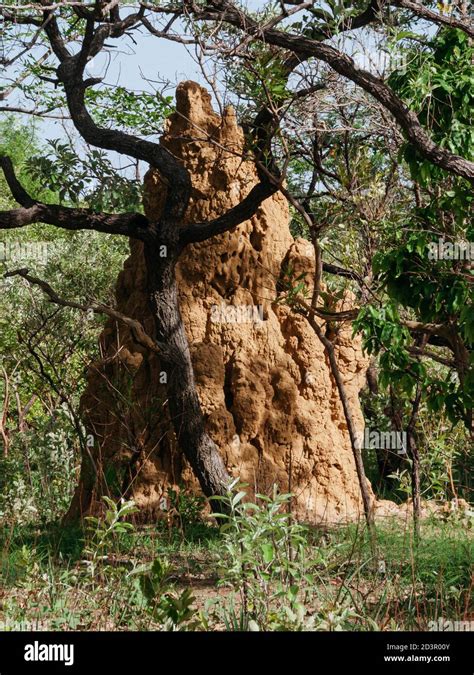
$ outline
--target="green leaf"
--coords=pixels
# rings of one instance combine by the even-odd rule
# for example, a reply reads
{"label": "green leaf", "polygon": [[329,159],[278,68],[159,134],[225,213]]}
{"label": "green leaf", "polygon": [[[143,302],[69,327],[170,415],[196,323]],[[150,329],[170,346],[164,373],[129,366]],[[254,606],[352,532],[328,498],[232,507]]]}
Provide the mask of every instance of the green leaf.
{"label": "green leaf", "polygon": [[262,544],[261,547],[263,554],[264,560],[267,564],[272,562],[274,558],[274,549],[272,545],[270,544]]}

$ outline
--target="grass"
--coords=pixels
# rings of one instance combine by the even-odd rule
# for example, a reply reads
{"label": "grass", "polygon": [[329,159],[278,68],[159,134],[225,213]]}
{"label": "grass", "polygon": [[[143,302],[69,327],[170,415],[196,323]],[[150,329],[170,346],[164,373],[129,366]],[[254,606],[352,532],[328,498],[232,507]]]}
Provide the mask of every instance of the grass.
{"label": "grass", "polygon": [[[304,530],[303,561],[296,570],[299,601],[278,589],[294,587],[285,585],[284,572],[271,573],[272,563],[258,563],[256,550],[254,568],[237,560],[240,544],[233,555],[227,536],[215,526],[198,522],[182,528],[144,526],[112,536],[107,544],[106,556],[98,557],[97,566],[91,571],[84,534],[80,529],[66,529],[55,526],[5,526],[0,535],[0,620],[11,626],[16,622],[42,622],[43,627],[79,630],[151,630],[177,628],[187,630],[226,630],[247,629],[257,624],[297,630],[318,629],[373,630],[425,630],[430,620],[444,619],[468,620],[473,616],[472,595],[473,532],[462,522],[431,519],[423,521],[421,542],[415,545],[411,525],[395,520],[377,524],[377,555],[373,555],[364,526],[354,524],[332,528]],[[234,567],[242,571],[232,577],[225,571]],[[249,589],[251,601],[246,606],[243,598]],[[268,584],[262,601],[261,584]],[[150,568],[155,560],[161,561],[158,568]]]}

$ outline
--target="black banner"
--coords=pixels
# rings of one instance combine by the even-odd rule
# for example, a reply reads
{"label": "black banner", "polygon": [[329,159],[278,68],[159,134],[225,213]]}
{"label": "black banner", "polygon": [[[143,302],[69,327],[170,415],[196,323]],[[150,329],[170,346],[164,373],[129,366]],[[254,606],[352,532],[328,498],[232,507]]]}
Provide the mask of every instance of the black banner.
{"label": "black banner", "polygon": [[474,671],[472,632],[394,633],[348,633],[344,632],[322,633],[135,633],[128,632],[114,633],[36,632],[32,633],[4,632],[0,634],[0,675],[16,675],[26,673],[80,673],[86,675],[100,673],[153,673],[173,669],[225,674],[227,670],[254,673],[269,673],[273,668],[278,675],[286,668],[293,673],[299,670],[314,673],[365,673],[452,673],[456,675],[471,675]]}

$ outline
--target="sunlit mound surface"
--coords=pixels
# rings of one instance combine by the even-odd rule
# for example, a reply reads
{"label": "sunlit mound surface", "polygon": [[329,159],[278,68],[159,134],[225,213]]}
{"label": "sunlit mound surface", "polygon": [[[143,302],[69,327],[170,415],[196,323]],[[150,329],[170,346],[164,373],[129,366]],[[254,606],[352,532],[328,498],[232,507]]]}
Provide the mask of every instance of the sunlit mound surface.
{"label": "sunlit mound surface", "polygon": [[[307,320],[285,304],[279,304],[279,279],[290,269],[296,277],[306,272],[309,289],[314,272],[314,256],[311,244],[290,234],[288,203],[280,193],[263,202],[255,216],[230,232],[186,249],[178,265],[180,305],[191,348],[198,389],[209,432],[220,449],[230,473],[248,484],[249,492],[267,493],[276,482],[282,491],[295,493],[292,508],[299,519],[332,522],[358,517],[362,512],[360,491],[343,411],[324,349]],[[167,488],[179,485],[200,489],[176,444],[166,410],[165,377],[157,357],[135,343],[127,327],[109,321],[101,337],[103,359],[91,368],[82,406],[93,443],[90,451],[101,468],[102,479],[95,485],[84,470],[71,510],[91,511],[108,484],[111,491],[130,485],[127,496],[134,499],[146,518],[156,518],[166,506]],[[161,141],[189,168],[194,190],[185,220],[198,223],[216,217],[241,201],[258,180],[253,162],[243,160],[244,135],[231,108],[226,109],[222,117],[212,110],[210,93],[194,82],[184,82],[177,88],[177,106]],[[116,297],[118,310],[141,321],[148,331],[153,331],[146,295],[146,275],[141,242],[135,241],[117,283]],[[363,420],[358,395],[365,382],[367,360],[362,354],[360,340],[352,337],[350,324],[342,324],[335,340],[337,358],[357,428],[363,432]],[[166,187],[156,171],[149,171],[145,179],[145,208],[148,216],[158,220]],[[348,309],[352,299],[348,297],[343,306]]]}

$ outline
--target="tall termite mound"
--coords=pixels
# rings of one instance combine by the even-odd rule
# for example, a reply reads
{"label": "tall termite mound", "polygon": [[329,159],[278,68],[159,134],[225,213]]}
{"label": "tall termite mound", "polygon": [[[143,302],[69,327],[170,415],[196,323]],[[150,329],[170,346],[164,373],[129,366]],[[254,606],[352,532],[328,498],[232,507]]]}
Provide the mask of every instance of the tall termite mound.
{"label": "tall termite mound", "polygon": [[[249,491],[268,492],[276,482],[281,490],[294,492],[293,509],[301,519],[334,521],[361,513],[360,491],[340,400],[323,347],[305,317],[279,302],[278,280],[285,270],[306,271],[311,280],[315,264],[310,243],[290,235],[288,202],[278,193],[263,203],[253,218],[231,232],[189,247],[182,255],[177,269],[181,310],[190,343],[198,389],[209,432],[217,444],[231,474],[249,484]],[[92,510],[101,494],[124,494],[134,499],[145,517],[154,518],[167,506],[167,489],[181,485],[197,491],[199,486],[176,443],[168,416],[165,383],[168,374],[161,369],[158,357],[135,343],[128,328],[109,320],[101,336],[102,359],[91,368],[82,404],[90,446],[84,457],[80,483],[71,507]],[[171,117],[161,142],[189,169],[194,190],[186,216],[187,222],[203,222],[224,213],[243,199],[258,180],[253,162],[242,159],[245,138],[232,109],[226,109],[222,117],[213,111],[209,93],[193,81],[178,86],[176,111]],[[147,304],[145,268],[141,242],[131,241],[131,252],[117,281],[116,298],[118,311],[140,320],[148,332],[153,333],[153,321]],[[363,385],[367,363],[362,354],[359,339],[352,339],[350,326],[343,326],[336,339],[338,361],[358,429],[364,429],[358,394]],[[149,171],[145,179],[146,213],[157,220],[166,188],[156,171]],[[94,480],[90,457],[99,467],[99,480]]]}

